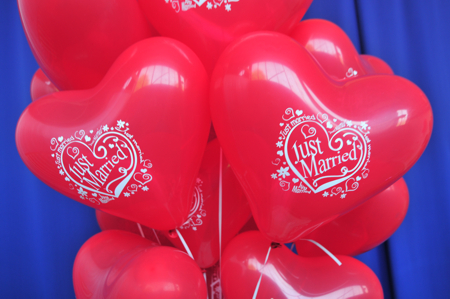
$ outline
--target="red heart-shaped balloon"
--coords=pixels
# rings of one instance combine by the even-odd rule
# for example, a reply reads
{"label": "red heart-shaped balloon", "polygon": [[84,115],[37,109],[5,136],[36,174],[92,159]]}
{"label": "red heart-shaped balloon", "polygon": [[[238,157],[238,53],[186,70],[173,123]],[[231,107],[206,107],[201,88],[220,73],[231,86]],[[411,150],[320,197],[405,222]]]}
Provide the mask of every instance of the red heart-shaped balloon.
{"label": "red heart-shaped balloon", "polygon": [[60,0],[18,0],[18,6],[25,33],[32,51],[38,63],[44,72],[60,90],[85,89],[95,87],[101,80],[115,60],[122,52],[134,43],[151,36],[151,32],[146,20],[136,1],[122,0],[113,1],[107,0],[98,0],[94,2],[86,0],[68,1]]}
{"label": "red heart-shaped balloon", "polygon": [[[358,208],[322,227],[309,234],[308,238],[314,239],[336,254],[351,255],[357,255],[376,247],[392,235],[401,223],[406,214],[409,198],[406,185],[402,179]],[[393,74],[392,69],[382,60],[376,57],[368,55],[359,55],[350,39],[343,30],[333,23],[325,20],[314,19],[301,22],[294,27],[291,36],[307,49],[312,56],[316,59],[326,73],[336,80],[347,80],[366,75],[378,74]],[[298,241],[297,246],[299,254],[305,256],[323,255],[323,251],[310,242]],[[372,214],[367,212],[373,208]],[[391,199],[394,204],[388,204]],[[397,187],[393,188],[396,183]]]}
{"label": "red heart-shaped balloon", "polygon": [[75,259],[73,271],[73,281],[75,293],[78,299],[89,298],[158,298],[163,299],[207,298],[206,287],[202,272],[192,259],[184,253],[172,247],[160,246],[146,239],[125,231],[109,230],[93,236],[81,247]]}
{"label": "red heart-shaped balloon", "polygon": [[295,26],[290,36],[304,46],[317,61],[326,73],[335,80],[344,80],[360,76],[378,73],[387,74],[393,74],[392,70],[385,62],[378,58],[368,55],[359,55],[350,39],[340,27],[329,21],[318,19],[313,19],[300,22]]}
{"label": "red heart-shaped balloon", "polygon": [[[222,155],[220,145],[217,139],[208,143],[198,175],[196,189],[194,193],[194,198],[188,219],[178,230],[188,247],[198,265],[202,268],[208,268],[214,265],[219,259],[221,250],[223,251],[228,243],[239,231],[245,223],[249,220],[251,213],[249,205],[242,188],[236,178],[226,158]],[[170,230],[166,235],[173,244],[179,248],[184,250],[185,248],[177,233]],[[219,200],[222,200],[222,206],[220,209]]]}
{"label": "red heart-shaped balloon", "polygon": [[273,241],[288,243],[300,238],[321,225],[350,210],[398,180],[417,160],[424,150],[430,137],[432,128],[432,111],[427,98],[418,87],[406,79],[392,75],[368,75],[340,82],[332,80],[321,68],[307,50],[289,37],[276,33],[263,32],[245,36],[230,45],[219,60],[211,81],[211,110],[213,123],[218,137],[238,179],[245,191],[251,207],[253,216],[261,231]]}
{"label": "red heart-shaped balloon", "polygon": [[311,258],[300,257],[291,252],[287,247],[267,240],[261,233],[252,231],[240,234],[231,241],[226,249],[222,258],[222,273],[221,280],[224,293],[226,298],[343,298],[365,298],[369,299],[383,298],[383,293],[381,285],[376,276],[368,267],[361,262],[353,258],[345,256],[337,256],[342,265],[338,265],[333,259],[327,256]]}
{"label": "red heart-shaped balloon", "polygon": [[[409,203],[409,195],[407,186],[402,177],[401,179],[377,195],[368,200],[356,208],[317,229],[308,235],[306,238],[316,241],[334,254],[345,255],[357,255],[372,249],[387,240],[398,228],[406,215]],[[297,241],[296,246],[298,254],[302,256],[319,256],[325,254],[318,247],[309,242],[301,241]]]}
{"label": "red heart-shaped balloon", "polygon": [[172,246],[172,244],[165,236],[161,231],[153,229],[148,227],[126,219],[115,216],[99,210],[96,210],[96,216],[97,222],[99,226],[102,231],[109,230],[121,230],[133,233],[143,237],[153,242],[163,246]]}
{"label": "red heart-shaped balloon", "polygon": [[73,199],[111,214],[160,230],[172,229],[183,224],[188,215],[197,174],[208,137],[210,125],[207,96],[208,80],[206,72],[198,59],[192,51],[178,41],[161,37],[140,41],[128,49],[119,57],[101,83],[94,89],[79,91],[69,91],[54,93],[31,103],[23,113],[18,123],[16,134],[17,147],[23,160],[30,170],[52,188]]}
{"label": "red heart-shaped balloon", "polygon": [[43,72],[40,68],[35,72],[30,85],[30,92],[32,101],[34,101],[43,96],[59,91],[56,87],[48,78]]}
{"label": "red heart-shaped balloon", "polygon": [[174,38],[186,44],[199,56],[208,72],[212,71],[218,58],[227,45],[235,39],[250,32],[261,30],[270,30],[288,33],[301,19],[313,0],[279,0],[275,1],[267,0],[234,0],[230,1],[216,0],[138,0],[146,17],[161,35]]}

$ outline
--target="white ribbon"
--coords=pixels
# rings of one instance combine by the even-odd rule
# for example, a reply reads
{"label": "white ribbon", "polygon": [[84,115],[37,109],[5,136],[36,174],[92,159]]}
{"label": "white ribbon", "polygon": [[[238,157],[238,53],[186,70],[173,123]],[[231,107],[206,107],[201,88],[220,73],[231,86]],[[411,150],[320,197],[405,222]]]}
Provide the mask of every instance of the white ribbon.
{"label": "white ribbon", "polygon": [[[206,272],[203,272],[203,276],[205,281],[206,286],[207,284],[207,276]],[[207,292],[207,299],[209,299],[209,296]]]}
{"label": "white ribbon", "polygon": [[161,245],[162,245],[158,236],[155,230],[156,229],[152,229],[157,240],[160,246]]}
{"label": "white ribbon", "polygon": [[179,229],[175,229],[175,230],[183,245],[188,255],[194,260],[195,260],[189,248],[184,239],[178,230]]}
{"label": "white ribbon", "polygon": [[[138,223],[136,223],[138,227],[140,233],[143,238],[145,238],[145,236],[142,228],[140,224]],[[161,243],[157,234],[155,230],[156,229],[152,229],[156,238],[157,241],[160,246],[161,244]]]}
{"label": "white ribbon", "polygon": [[259,289],[263,274],[263,270],[266,265],[267,262],[272,248],[272,243],[267,253],[265,261],[263,267],[261,269],[261,274],[259,279],[255,290],[253,295],[252,299],[256,299]]}
{"label": "white ribbon", "polygon": [[221,261],[222,253],[221,248],[222,248],[221,244],[222,236],[222,173],[223,165],[222,167],[223,161],[223,157],[222,148],[220,148],[220,153],[219,174],[219,224],[219,267],[220,293],[220,299],[222,299],[222,295],[221,276]]}
{"label": "white ribbon", "polygon": [[[338,266],[341,266],[342,264],[334,255],[323,246],[317,242],[313,240],[307,239],[300,239],[303,240],[308,241],[314,244],[320,248],[322,250],[338,264]],[[265,261],[263,266],[260,271],[261,271],[261,274],[259,279],[255,290],[252,299],[256,299],[259,289],[263,274],[263,270],[266,265],[272,248],[272,243],[267,253]]]}
{"label": "white ribbon", "polygon": [[[175,230],[183,245],[188,255],[195,261],[195,260],[188,246],[178,229],[175,229]],[[206,273],[203,273],[203,278],[204,276],[205,283],[207,283],[207,278]],[[208,297],[206,298],[208,299]]]}
{"label": "white ribbon", "polygon": [[342,265],[342,262],[341,262],[329,251],[323,246],[317,242],[313,240],[307,239],[299,239],[302,240],[309,241],[317,246],[322,250],[331,258],[340,266]]}
{"label": "white ribbon", "polygon": [[142,237],[145,238],[145,236],[141,226],[138,222],[137,224],[138,228]]}

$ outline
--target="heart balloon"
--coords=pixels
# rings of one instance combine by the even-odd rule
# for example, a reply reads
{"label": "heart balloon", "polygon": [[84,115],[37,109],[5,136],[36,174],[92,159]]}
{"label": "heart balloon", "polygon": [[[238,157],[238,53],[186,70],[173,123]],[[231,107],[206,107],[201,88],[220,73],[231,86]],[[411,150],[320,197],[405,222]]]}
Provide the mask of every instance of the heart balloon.
{"label": "heart balloon", "polygon": [[393,70],[390,67],[386,62],[381,59],[377,57],[365,54],[361,54],[363,55],[360,55],[360,59],[364,60],[368,63],[369,63],[375,73],[382,74],[394,74]]}
{"label": "heart balloon", "polygon": [[249,200],[253,216],[259,228],[269,239],[282,243],[289,243],[304,236],[316,228],[350,210],[394,183],[415,163],[424,150],[430,137],[432,128],[432,111],[427,98],[418,87],[406,79],[393,75],[368,75],[342,81],[331,80],[305,48],[286,36],[277,33],[263,32],[245,36],[230,45],[219,60],[211,80],[211,110],[214,127],[224,151]]}
{"label": "heart balloon", "polygon": [[360,76],[378,73],[387,74],[393,74],[392,70],[385,62],[378,58],[367,55],[359,55],[350,39],[342,29],[333,23],[325,20],[317,19],[314,19],[301,22],[294,27],[291,36],[308,50],[317,61],[326,73],[335,80],[343,80]]}
{"label": "heart balloon", "polygon": [[59,91],[56,87],[48,78],[42,71],[41,69],[38,69],[35,73],[32,79],[30,87],[31,98],[33,102],[34,101],[43,96]]}
{"label": "heart balloon", "polygon": [[222,275],[221,280],[224,293],[226,298],[275,298],[279,299],[288,298],[348,298],[369,299],[383,298],[382,287],[375,274],[363,263],[353,258],[345,256],[336,256],[342,264],[340,266],[329,256],[310,258],[300,257],[291,252],[286,246],[267,240],[261,233],[252,231],[240,234],[230,242],[222,258]]}
{"label": "heart balloon", "polygon": [[99,210],[96,210],[96,218],[100,228],[102,231],[109,230],[121,230],[130,232],[136,234],[145,238],[153,242],[163,246],[172,246],[172,244],[165,236],[162,232],[139,224],[135,222],[130,221],[126,219],[115,216]]}
{"label": "heart balloon", "polygon": [[205,282],[201,271],[190,257],[176,249],[171,247],[160,246],[146,239],[125,231],[109,230],[98,234],[90,238],[80,249],[75,259],[73,271],[73,281],[76,299],[99,298],[130,298],[179,299],[183,298],[202,299],[207,299]]}
{"label": "heart balloon", "polygon": [[[247,199],[228,162],[222,154],[219,142],[216,139],[208,143],[198,175],[196,187],[190,212],[188,219],[183,225],[178,228],[178,232],[186,243],[194,259],[201,268],[208,268],[212,266],[219,260],[220,254],[228,243],[239,231],[242,227],[249,219],[251,215],[250,208]],[[174,245],[183,250],[186,249],[175,231],[166,232],[166,236],[171,240]],[[220,206],[220,199],[222,203]]]}
{"label": "heart balloon", "polygon": [[104,79],[96,88],[80,91],[69,91],[54,93],[34,102],[24,111],[17,125],[16,142],[21,157],[30,170],[47,184],[59,192],[73,199],[111,214],[160,230],[168,230],[182,225],[188,216],[196,178],[207,141],[210,125],[207,94],[208,90],[208,80],[206,72],[198,59],[192,51],[177,41],[161,37],[155,37],[138,42],[123,53],[114,64]]}
{"label": "heart balloon", "polygon": [[[321,227],[309,234],[307,238],[318,242],[334,254],[347,255],[354,256],[365,252],[372,249],[387,240],[398,228],[406,215],[409,203],[409,195],[407,186],[405,182],[402,178],[382,192],[368,200],[356,208]],[[324,255],[323,251],[313,244],[309,242],[301,241],[297,241],[296,244],[297,253],[302,256],[315,256]]]}
{"label": "heart balloon", "polygon": [[115,60],[123,51],[136,42],[151,36],[151,32],[143,14],[136,1],[122,0],[113,1],[107,0],[98,0],[94,2],[87,0],[68,1],[62,0],[18,0],[18,5],[23,27],[32,51],[38,63],[44,72],[60,90],[85,89],[95,87],[101,80]]}
{"label": "heart balloon", "polygon": [[212,71],[218,58],[227,45],[235,39],[245,34],[259,30],[268,30],[288,33],[301,19],[313,0],[279,0],[275,1],[267,0],[234,0],[230,1],[214,0],[138,0],[146,17],[161,35],[174,38],[186,44],[200,57],[208,72]]}

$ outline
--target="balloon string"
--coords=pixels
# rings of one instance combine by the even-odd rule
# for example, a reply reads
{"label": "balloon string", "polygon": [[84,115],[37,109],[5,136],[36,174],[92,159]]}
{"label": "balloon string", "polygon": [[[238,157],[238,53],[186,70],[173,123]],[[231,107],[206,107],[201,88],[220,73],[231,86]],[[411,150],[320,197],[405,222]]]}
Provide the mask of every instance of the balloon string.
{"label": "balloon string", "polygon": [[291,245],[290,249],[292,252],[295,246],[295,243],[293,242]]}
{"label": "balloon string", "polygon": [[181,241],[188,255],[194,260],[195,260],[189,248],[184,239],[178,230],[179,229],[176,229],[174,230],[178,233],[177,234]]}
{"label": "balloon string", "polygon": [[259,289],[263,274],[263,270],[266,265],[267,262],[272,248],[272,246],[270,246],[268,251],[266,257],[263,267],[261,269],[261,274],[259,279],[255,290],[252,298],[255,299],[256,299]]}
{"label": "balloon string", "polygon": [[[207,276],[206,272],[203,272],[204,279],[205,281],[206,286],[207,284]],[[207,292],[207,299],[209,299],[209,296]]]}
{"label": "balloon string", "polygon": [[[222,243],[221,245],[222,237],[222,167],[223,157],[222,148],[220,148],[220,153],[219,174],[219,269],[219,273],[220,285],[221,283],[221,269]],[[222,289],[220,286],[220,299],[222,299]]]}
{"label": "balloon string", "polygon": [[313,240],[307,239],[299,239],[302,240],[309,241],[317,246],[323,251],[339,265],[337,266],[341,266],[342,264],[342,262],[338,261],[340,260],[335,257],[337,256],[335,256],[323,246],[317,242]]}
{"label": "balloon string", "polygon": [[161,245],[162,245],[158,236],[155,230],[156,229],[152,229],[157,240],[160,246]]}
{"label": "balloon string", "polygon": [[145,236],[141,226],[138,222],[137,224],[138,228],[142,237],[145,238]]}

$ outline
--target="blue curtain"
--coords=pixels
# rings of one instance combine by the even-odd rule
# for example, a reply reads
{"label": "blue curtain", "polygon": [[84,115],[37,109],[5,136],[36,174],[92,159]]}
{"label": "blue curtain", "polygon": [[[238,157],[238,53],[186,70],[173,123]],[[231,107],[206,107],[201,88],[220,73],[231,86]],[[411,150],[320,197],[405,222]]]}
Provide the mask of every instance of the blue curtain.
{"label": "blue curtain", "polygon": [[[403,76],[418,85],[428,96],[434,111],[434,130],[429,146],[421,158],[405,177],[410,191],[410,207],[405,220],[399,229],[388,241],[377,248],[358,257],[373,269],[382,282],[386,298],[448,298],[450,293],[450,227],[450,190],[445,182],[450,182],[450,136],[446,119],[450,110],[450,98],[447,94],[450,86],[450,31],[450,1],[396,0],[315,0],[304,18],[321,18],[330,20],[340,26],[350,37],[359,51],[379,57],[387,62],[397,75]],[[20,160],[15,145],[14,135],[16,123],[21,113],[30,102],[29,87],[32,76],[38,67],[32,55],[23,32],[15,0],[2,0],[0,5],[0,120],[4,127],[0,133],[0,298],[73,298],[72,267],[76,252],[88,238],[99,231],[93,210],[61,195],[49,188],[32,175]]]}

